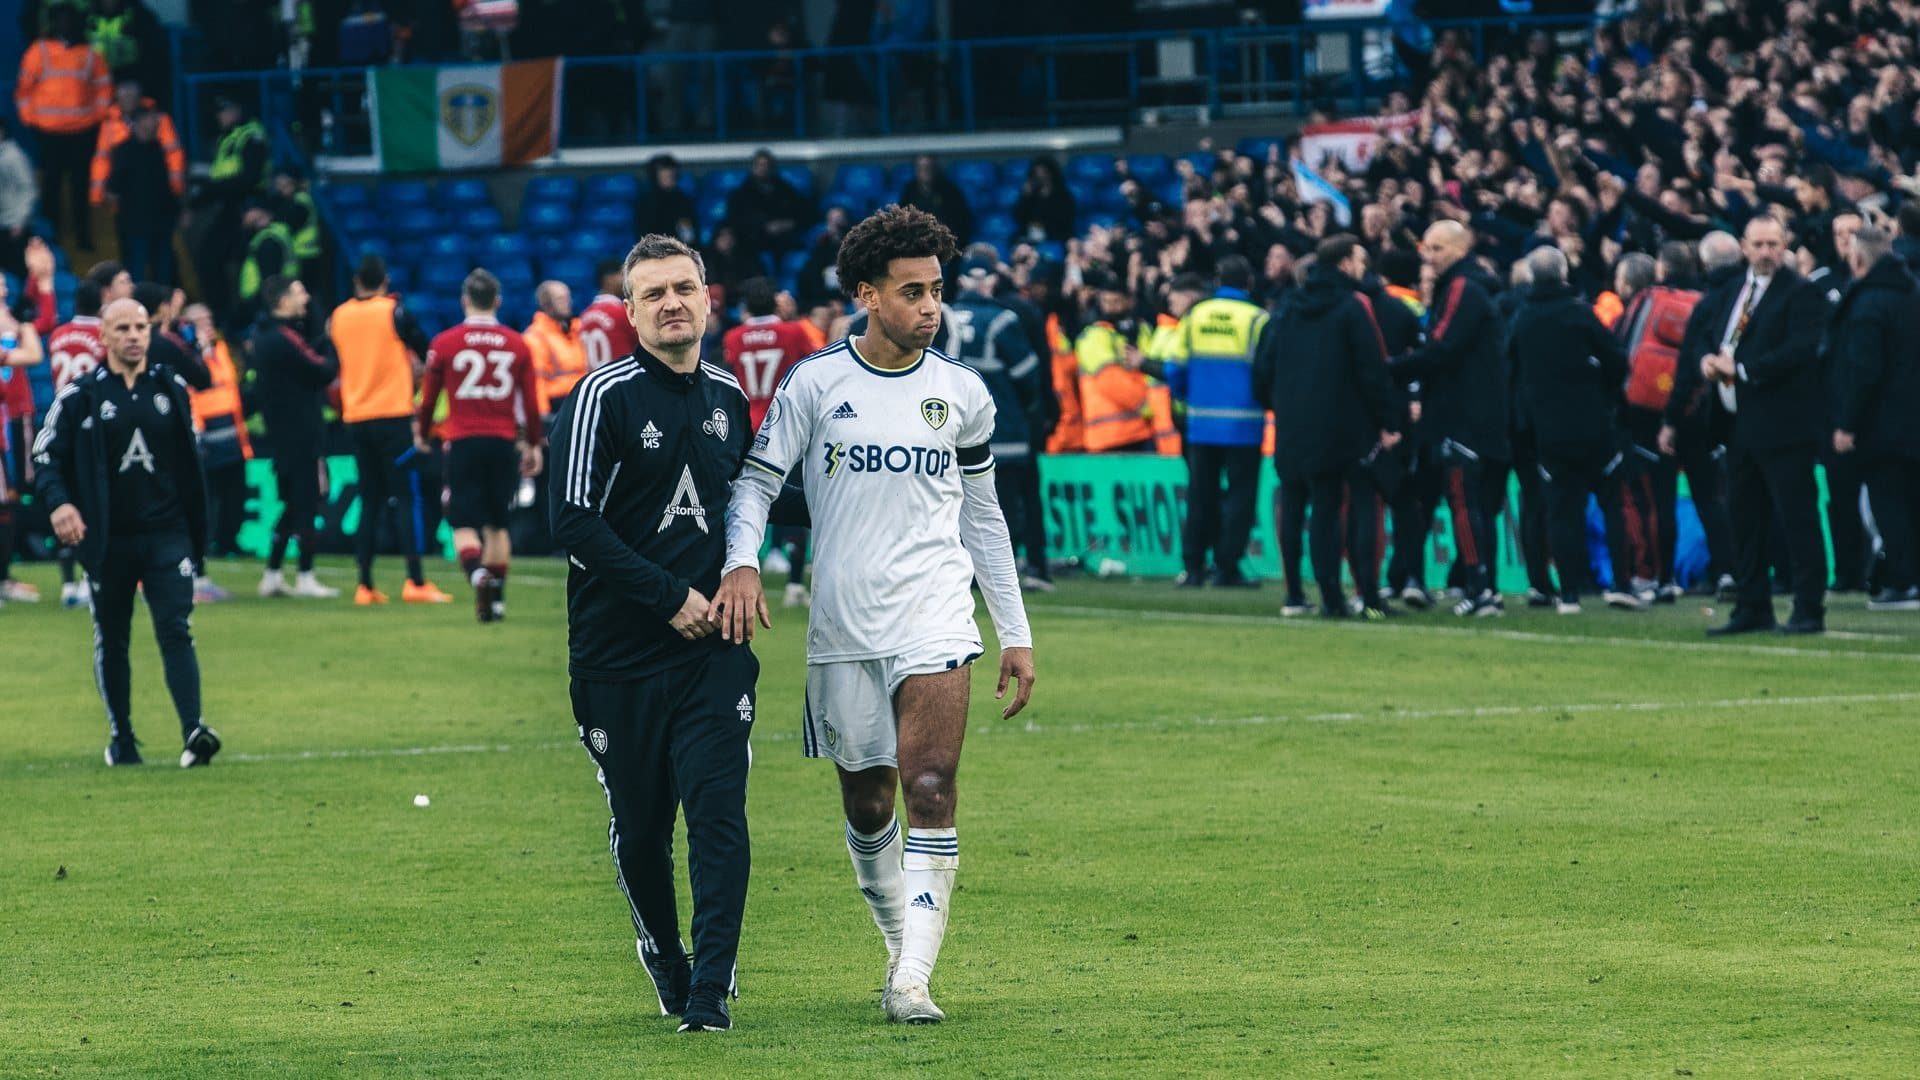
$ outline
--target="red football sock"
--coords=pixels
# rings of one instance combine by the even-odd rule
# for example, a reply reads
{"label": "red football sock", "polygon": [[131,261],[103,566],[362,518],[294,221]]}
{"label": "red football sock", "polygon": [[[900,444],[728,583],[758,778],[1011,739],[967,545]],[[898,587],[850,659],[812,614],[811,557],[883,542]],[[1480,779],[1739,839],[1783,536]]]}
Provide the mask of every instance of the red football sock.
{"label": "red football sock", "polygon": [[470,581],[473,575],[481,566],[481,549],[476,546],[458,550],[458,557],[464,573]]}

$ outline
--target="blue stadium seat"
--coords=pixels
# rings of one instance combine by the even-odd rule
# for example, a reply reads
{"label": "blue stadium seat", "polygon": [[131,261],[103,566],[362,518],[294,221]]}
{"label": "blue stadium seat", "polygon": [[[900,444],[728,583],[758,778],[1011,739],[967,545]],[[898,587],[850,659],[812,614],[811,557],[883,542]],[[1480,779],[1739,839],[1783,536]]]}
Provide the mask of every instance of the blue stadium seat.
{"label": "blue stadium seat", "polygon": [[346,209],[339,217],[341,229],[348,234],[357,236],[375,234],[382,229],[382,217],[375,211],[366,208]]}
{"label": "blue stadium seat", "polygon": [[988,190],[997,185],[1000,178],[999,168],[992,162],[976,160],[955,162],[947,170],[948,176],[964,191],[969,193]]}
{"label": "blue stadium seat", "polygon": [[816,188],[812,171],[809,167],[801,165],[784,165],[778,167],[778,173],[802,193],[811,196]]}
{"label": "blue stadium seat", "polygon": [[841,165],[836,171],[833,186],[835,191],[853,197],[867,199],[878,197],[886,186],[885,171],[876,164],[850,164]]}
{"label": "blue stadium seat", "polygon": [[398,211],[389,218],[386,227],[394,235],[400,237],[424,237],[440,231],[445,227],[439,211],[426,207],[410,207]]}
{"label": "blue stadium seat", "polygon": [[1217,155],[1209,152],[1193,152],[1181,156],[1186,160],[1190,162],[1201,177],[1210,176],[1217,161]]}
{"label": "blue stadium seat", "polygon": [[719,196],[723,197],[739,186],[747,177],[747,170],[740,168],[713,169],[702,175],[700,182],[700,191],[707,196]]}
{"label": "blue stadium seat", "polygon": [[1183,182],[1176,177],[1167,181],[1156,187],[1155,191],[1159,198],[1169,207],[1179,207],[1184,205],[1185,193]]}
{"label": "blue stadium seat", "polygon": [[631,204],[637,197],[640,184],[634,175],[627,173],[595,175],[587,179],[583,188],[583,200],[590,204],[613,202]]}
{"label": "blue stadium seat", "polygon": [[810,251],[804,251],[788,252],[780,258],[778,270],[781,275],[790,277],[798,274],[804,268],[810,257]]}
{"label": "blue stadium seat", "polygon": [[535,233],[558,233],[573,229],[575,222],[574,208],[569,204],[556,202],[536,202],[525,204],[522,211],[522,227],[524,231]]}
{"label": "blue stadium seat", "polygon": [[439,296],[449,295],[457,292],[470,269],[469,263],[464,259],[430,259],[419,267],[418,285],[421,289]]}
{"label": "blue stadium seat", "polygon": [[1011,240],[1016,230],[1016,224],[1010,215],[996,212],[988,214],[978,219],[978,223],[975,230],[977,239],[997,244],[1005,244]]}
{"label": "blue stadium seat", "polygon": [[1235,147],[1235,153],[1252,158],[1257,162],[1265,162],[1271,148],[1280,148],[1284,160],[1285,140],[1279,137],[1248,137],[1240,140]]}
{"label": "blue stadium seat", "polygon": [[1019,183],[1004,183],[991,193],[987,205],[997,211],[1010,211],[1020,198],[1023,186]]}
{"label": "blue stadium seat", "polygon": [[467,235],[461,232],[449,231],[434,234],[426,239],[425,246],[429,257],[440,259],[466,258],[470,255],[472,248]]}
{"label": "blue stadium seat", "polygon": [[572,203],[579,199],[579,181],[572,176],[560,175],[534,177],[528,182],[522,197],[525,202],[549,202]]}
{"label": "blue stadium seat", "polygon": [[1171,163],[1165,155],[1151,154],[1136,154],[1128,156],[1125,160],[1129,176],[1150,188],[1164,183],[1174,175]]}
{"label": "blue stadium seat", "polygon": [[1113,155],[1101,153],[1076,154],[1069,158],[1066,164],[1066,175],[1070,182],[1074,180],[1096,183],[1108,182],[1115,175],[1115,159]]}
{"label": "blue stadium seat", "polygon": [[1066,249],[1063,243],[1056,241],[1043,241],[1034,245],[1036,252],[1043,261],[1057,264],[1064,263],[1066,255]]}
{"label": "blue stadium seat", "polygon": [[329,202],[335,207],[343,210],[358,207],[367,207],[370,203],[370,195],[367,187],[357,184],[327,184],[319,188],[318,193],[321,198]]}
{"label": "blue stadium seat", "polygon": [[1073,196],[1078,208],[1083,209],[1097,205],[1103,200],[1105,190],[1113,185],[1109,183],[1104,184],[1083,179],[1070,179],[1067,184],[1068,189]]}
{"label": "blue stadium seat", "polygon": [[702,198],[697,206],[697,223],[703,233],[719,225],[726,215],[726,200],[724,196],[709,195]]}
{"label": "blue stadium seat", "polygon": [[1115,215],[1105,212],[1093,212],[1076,215],[1075,232],[1083,235],[1090,229],[1096,226],[1103,228],[1111,229],[1115,224],[1117,220]]}
{"label": "blue stadium seat", "polygon": [[[579,228],[566,235],[567,245],[565,253],[576,254],[594,260],[623,258],[632,244],[631,228],[616,234],[609,234],[597,228]],[[553,253],[542,252],[543,257]]]}
{"label": "blue stadium seat", "polygon": [[378,189],[377,204],[391,212],[397,209],[407,207],[424,207],[430,203],[430,194],[427,182],[418,180],[398,180],[383,182]]}
{"label": "blue stadium seat", "polygon": [[835,207],[845,209],[852,221],[857,222],[869,214],[874,205],[874,198],[845,191],[834,191],[822,202],[822,212]]}
{"label": "blue stadium seat", "polygon": [[894,201],[905,187],[914,177],[914,165],[910,162],[903,162],[891,166],[888,171],[888,181],[884,193],[886,203]]}
{"label": "blue stadium seat", "polygon": [[575,303],[576,311],[584,307],[586,298],[578,295],[580,290],[589,288],[594,279],[594,259],[588,255],[572,253],[541,259],[540,271],[543,278],[560,280],[576,290]]}
{"label": "blue stadium seat", "polygon": [[384,237],[376,236],[368,236],[354,240],[352,244],[353,256],[355,261],[368,255],[376,255],[391,261],[392,247]]}
{"label": "blue stadium seat", "polygon": [[461,208],[454,213],[452,224],[453,228],[475,237],[485,236],[499,232],[504,226],[503,218],[499,210],[489,204]]}
{"label": "blue stadium seat", "polygon": [[1013,157],[1002,160],[1000,164],[1001,182],[1017,186],[1024,183],[1031,165],[1032,159],[1027,157]]}
{"label": "blue stadium seat", "polygon": [[533,236],[531,240],[531,251],[543,258],[566,254],[573,249],[573,242],[569,235],[564,233],[546,233]]}
{"label": "blue stadium seat", "polygon": [[1096,189],[1096,197],[1093,204],[1080,207],[1081,211],[1101,212],[1122,216],[1131,215],[1131,206],[1119,183]]}
{"label": "blue stadium seat", "polygon": [[500,280],[503,293],[510,295],[529,292],[537,282],[532,261],[525,258],[503,258],[494,260],[488,267]]}
{"label": "blue stadium seat", "polygon": [[415,236],[408,238],[395,238],[391,244],[391,262],[408,265],[419,264],[424,254],[424,242]]}
{"label": "blue stadium seat", "polygon": [[532,245],[526,236],[518,233],[495,233],[485,237],[474,252],[482,262],[500,258],[523,258],[528,256],[532,250]]}
{"label": "blue stadium seat", "polygon": [[449,208],[492,205],[490,191],[485,181],[469,178],[455,178],[441,181],[438,187],[437,200],[442,207]]}
{"label": "blue stadium seat", "polygon": [[634,208],[630,202],[600,202],[589,205],[579,220],[580,225],[590,226],[611,233],[632,232],[634,223]]}
{"label": "blue stadium seat", "polygon": [[410,268],[400,265],[388,265],[387,271],[389,290],[395,293],[403,294],[410,291],[413,283]]}

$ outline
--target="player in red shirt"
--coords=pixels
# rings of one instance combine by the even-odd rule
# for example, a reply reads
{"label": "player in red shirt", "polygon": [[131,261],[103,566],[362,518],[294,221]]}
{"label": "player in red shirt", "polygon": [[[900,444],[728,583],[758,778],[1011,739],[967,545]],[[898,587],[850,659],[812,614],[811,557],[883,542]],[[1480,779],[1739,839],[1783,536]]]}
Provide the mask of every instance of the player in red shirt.
{"label": "player in red shirt", "polygon": [[[68,322],[55,328],[45,343],[53,388],[56,395],[73,381],[91,372],[105,362],[106,351],[100,335],[101,288],[93,280],[83,279],[77,283],[74,293],[74,317]],[[84,606],[91,602],[89,586],[84,580],[77,580],[73,549],[64,547],[59,552],[62,604],[68,607]]]}
{"label": "player in red shirt", "polygon": [[448,392],[449,411],[439,430],[448,443],[445,461],[449,522],[460,562],[475,590],[476,614],[481,623],[496,621],[504,617],[504,586],[510,562],[509,511],[520,479],[540,473],[543,437],[537,386],[531,352],[520,334],[496,320],[500,302],[500,281],[487,271],[478,269],[469,274],[462,287],[464,322],[439,334],[429,345],[421,397],[414,423],[414,444],[422,454],[431,451],[427,439],[442,388]]}
{"label": "player in red shirt", "polygon": [[597,266],[598,294],[578,318],[578,332],[589,372],[632,355],[639,345],[622,299],[622,263],[618,260],[607,260]]}
{"label": "player in red shirt", "polygon": [[[742,307],[747,317],[744,323],[726,332],[721,343],[726,361],[747,395],[751,422],[757,432],[782,380],[793,366],[816,350],[812,338],[800,322],[782,320],[778,314],[779,296],[775,284],[768,278],[758,276],[741,285]],[[784,526],[776,531],[767,569],[777,572],[783,558],[787,565],[788,580],[783,603],[790,608],[809,603],[804,581],[807,549],[806,530]]]}
{"label": "player in red shirt", "polygon": [[[0,601],[38,602],[40,594],[29,584],[11,580],[10,569],[14,540],[14,525],[19,489],[26,481],[25,460],[29,452],[34,405],[27,368],[43,361],[44,351],[36,323],[17,320],[7,299],[7,287],[0,277],[0,381],[0,440]],[[37,298],[30,289],[29,299]]]}

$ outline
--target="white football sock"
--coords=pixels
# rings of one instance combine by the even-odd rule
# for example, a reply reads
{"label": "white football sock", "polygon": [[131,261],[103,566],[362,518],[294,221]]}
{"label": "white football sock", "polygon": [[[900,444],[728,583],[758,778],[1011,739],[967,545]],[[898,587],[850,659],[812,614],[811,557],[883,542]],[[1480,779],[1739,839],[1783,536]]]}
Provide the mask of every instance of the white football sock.
{"label": "white football sock", "polygon": [[938,829],[909,828],[903,855],[903,881],[907,898],[905,911],[903,944],[895,985],[927,984],[943,941],[948,919],[948,910],[958,864],[957,832],[952,828]]}
{"label": "white football sock", "polygon": [[902,847],[898,821],[892,821],[881,831],[871,835],[860,833],[848,822],[846,829],[846,839],[858,886],[869,905],[876,925],[883,934],[890,959],[897,959],[901,951],[905,891],[902,881]]}

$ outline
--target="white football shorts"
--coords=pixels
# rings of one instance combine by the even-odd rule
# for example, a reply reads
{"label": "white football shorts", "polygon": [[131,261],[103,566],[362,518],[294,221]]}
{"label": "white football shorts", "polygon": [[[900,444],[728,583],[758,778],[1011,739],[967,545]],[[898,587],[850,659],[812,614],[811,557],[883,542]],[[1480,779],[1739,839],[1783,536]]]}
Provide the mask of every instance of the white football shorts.
{"label": "white football shorts", "polygon": [[894,657],[812,664],[807,669],[803,738],[804,756],[830,758],[849,772],[884,766],[897,766],[897,719],[893,701],[902,683],[909,677],[952,670],[972,663],[984,654],[983,644],[977,639],[933,640]]}

